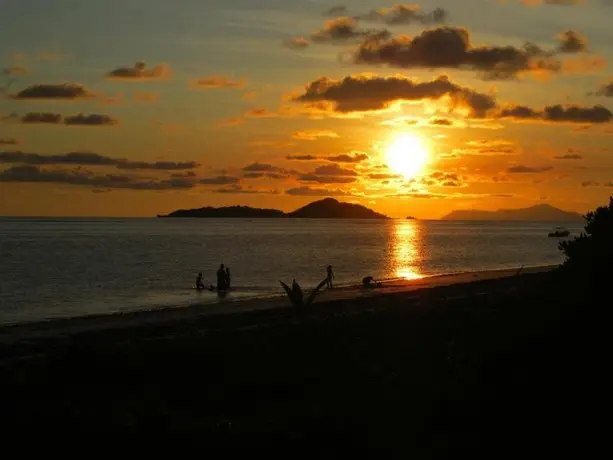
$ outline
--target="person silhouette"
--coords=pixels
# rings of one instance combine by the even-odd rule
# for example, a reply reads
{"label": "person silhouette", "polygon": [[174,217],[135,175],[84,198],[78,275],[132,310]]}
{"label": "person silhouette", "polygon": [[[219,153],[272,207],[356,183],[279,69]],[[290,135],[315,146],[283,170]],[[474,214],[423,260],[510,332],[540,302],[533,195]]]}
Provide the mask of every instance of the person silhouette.
{"label": "person silhouette", "polygon": [[205,288],[205,287],[202,280],[203,276],[202,272],[199,272],[197,277],[196,284],[196,289],[200,290]]}
{"label": "person silhouette", "polygon": [[330,266],[329,264],[327,267],[327,273],[326,284],[329,289],[333,288],[333,284],[332,282],[334,278],[334,275],[331,264]]}
{"label": "person silhouette", "polygon": [[231,285],[231,276],[229,267],[227,267],[226,270],[226,278],[225,276],[226,284],[226,288],[229,289],[230,289]]}
{"label": "person silhouette", "polygon": [[224,264],[221,264],[220,267],[217,272],[217,291],[220,292],[225,292],[226,290],[226,273],[225,269]]}

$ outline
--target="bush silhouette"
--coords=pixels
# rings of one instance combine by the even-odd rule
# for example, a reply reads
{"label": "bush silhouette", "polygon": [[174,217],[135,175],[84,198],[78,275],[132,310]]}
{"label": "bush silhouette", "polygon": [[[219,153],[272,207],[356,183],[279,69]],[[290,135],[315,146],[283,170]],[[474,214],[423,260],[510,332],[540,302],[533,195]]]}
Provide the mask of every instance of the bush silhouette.
{"label": "bush silhouette", "polygon": [[320,282],[318,286],[314,288],[309,296],[305,300],[304,293],[300,286],[294,279],[290,288],[285,282],[279,281],[282,286],[286,292],[293,306],[297,308],[302,308],[310,306],[313,303],[318,292],[321,290],[328,280],[328,277]]}
{"label": "bush silhouette", "polygon": [[567,258],[562,267],[564,271],[588,281],[603,281],[613,273],[613,195],[609,200],[608,206],[599,207],[594,211],[589,212],[585,217],[586,222],[585,231],[572,240],[561,242],[559,248]]}

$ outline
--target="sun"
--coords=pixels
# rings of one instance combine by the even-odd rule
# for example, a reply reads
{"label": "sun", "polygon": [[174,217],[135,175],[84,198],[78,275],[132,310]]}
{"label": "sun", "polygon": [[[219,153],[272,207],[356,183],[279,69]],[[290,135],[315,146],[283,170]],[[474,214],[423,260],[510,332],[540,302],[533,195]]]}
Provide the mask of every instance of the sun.
{"label": "sun", "polygon": [[407,180],[413,178],[421,173],[429,161],[430,157],[429,150],[421,138],[412,134],[403,133],[392,138],[385,148],[386,162],[388,166],[394,173],[402,175]]}

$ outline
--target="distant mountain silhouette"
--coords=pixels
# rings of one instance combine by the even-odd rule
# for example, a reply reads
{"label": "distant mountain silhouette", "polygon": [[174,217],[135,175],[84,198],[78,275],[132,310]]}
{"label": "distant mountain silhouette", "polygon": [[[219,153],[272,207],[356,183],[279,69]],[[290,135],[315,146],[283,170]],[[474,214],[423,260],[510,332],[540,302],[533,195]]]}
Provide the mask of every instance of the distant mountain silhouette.
{"label": "distant mountain silhouette", "polygon": [[530,221],[583,221],[582,214],[562,210],[546,204],[540,204],[528,208],[512,209],[501,209],[497,211],[467,210],[455,210],[441,219],[445,220],[491,220]]}
{"label": "distant mountain silhouette", "polygon": [[243,206],[222,207],[218,208],[210,207],[205,207],[196,209],[182,210],[178,210],[166,215],[158,215],[158,217],[226,218],[279,218],[283,217],[300,218],[315,218],[374,219],[387,219],[388,217],[363,206],[355,204],[340,202],[332,198],[327,198],[322,200],[316,201],[294,211],[289,213],[274,209],[262,209]]}
{"label": "distant mountain silhouette", "polygon": [[279,210],[273,209],[263,209],[244,206],[233,206],[229,207],[222,207],[218,208],[210,207],[205,207],[196,209],[180,210],[175,211],[167,215],[158,215],[158,217],[185,217],[208,218],[277,218],[284,217],[285,213]]}
{"label": "distant mountain silhouette", "polygon": [[361,205],[348,203],[343,203],[331,198],[327,198],[309,204],[292,212],[287,214],[288,217],[299,218],[339,218],[362,219],[368,218],[371,219],[387,219],[387,217]]}

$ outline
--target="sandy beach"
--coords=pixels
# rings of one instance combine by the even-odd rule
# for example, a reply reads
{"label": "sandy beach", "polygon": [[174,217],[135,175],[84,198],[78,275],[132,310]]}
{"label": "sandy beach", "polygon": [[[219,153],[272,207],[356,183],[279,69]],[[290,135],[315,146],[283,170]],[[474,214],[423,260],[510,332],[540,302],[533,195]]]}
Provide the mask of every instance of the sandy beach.
{"label": "sandy beach", "polygon": [[344,288],[325,293],[309,310],[290,309],[284,297],[235,304],[236,310],[199,308],[138,313],[108,317],[72,319],[2,328],[0,347],[0,405],[15,431],[59,429],[81,432],[197,430],[202,439],[232,447],[305,443],[319,450],[342,449],[348,445],[373,448],[454,450],[496,443],[528,446],[550,442],[562,433],[576,430],[568,415],[582,419],[579,403],[566,397],[578,384],[581,373],[567,375],[568,366],[582,367],[575,342],[563,339],[574,323],[571,315],[583,294],[561,291],[549,266],[521,270],[458,274],[390,285],[382,290],[366,291]]}
{"label": "sandy beach", "polygon": [[[118,314],[55,319],[46,321],[0,326],[0,343],[7,345],[26,340],[32,340],[102,331],[109,329],[143,327],[181,321],[191,321],[211,316],[234,315],[249,312],[276,309],[292,309],[289,301],[284,294],[250,299],[222,302],[214,304],[193,305],[179,308],[169,307],[146,311],[140,311]],[[323,290],[318,294],[316,302],[319,306],[330,302],[347,301],[396,294],[410,293],[418,290],[446,286],[460,285],[480,281],[494,280],[514,277],[519,273],[524,275],[551,271],[555,266],[530,267],[446,274],[432,276],[411,280],[402,279],[384,280],[381,288],[373,289],[365,289],[359,285],[347,285],[328,290]]]}

